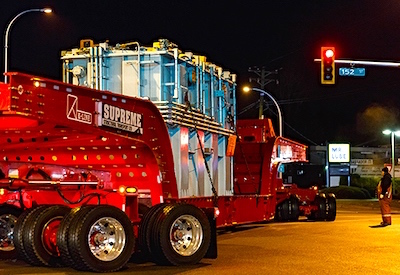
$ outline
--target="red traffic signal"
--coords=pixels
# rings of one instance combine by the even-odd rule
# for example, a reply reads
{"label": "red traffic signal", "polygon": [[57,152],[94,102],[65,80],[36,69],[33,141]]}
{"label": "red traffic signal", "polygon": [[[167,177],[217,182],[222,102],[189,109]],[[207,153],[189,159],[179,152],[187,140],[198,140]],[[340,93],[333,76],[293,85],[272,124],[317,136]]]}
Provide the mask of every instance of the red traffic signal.
{"label": "red traffic signal", "polygon": [[329,49],[324,52],[326,58],[332,58],[334,55],[334,50],[333,49]]}
{"label": "red traffic signal", "polygon": [[335,48],[333,47],[321,47],[321,84],[335,84]]}

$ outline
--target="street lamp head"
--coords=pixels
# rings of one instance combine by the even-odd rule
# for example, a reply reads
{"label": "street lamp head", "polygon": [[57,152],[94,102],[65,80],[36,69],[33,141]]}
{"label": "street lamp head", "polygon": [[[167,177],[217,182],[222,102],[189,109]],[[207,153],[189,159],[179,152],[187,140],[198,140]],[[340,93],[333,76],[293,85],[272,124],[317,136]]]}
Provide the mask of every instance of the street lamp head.
{"label": "street lamp head", "polygon": [[245,86],[244,86],[242,90],[247,93],[248,92],[252,91],[259,92],[261,96],[262,95],[267,94],[267,92],[261,89],[253,87]]}
{"label": "street lamp head", "polygon": [[388,129],[386,129],[383,131],[381,132],[385,135],[388,135],[393,134],[397,136],[400,136],[400,130],[393,131]]}
{"label": "street lamp head", "polygon": [[381,132],[385,135],[389,135],[393,132],[391,130],[387,129]]}
{"label": "street lamp head", "polygon": [[245,86],[244,88],[243,86],[243,91],[246,92],[248,92],[252,90],[253,89],[247,86]]}
{"label": "street lamp head", "polygon": [[50,8],[44,8],[40,10],[41,12],[48,13],[52,13],[52,9]]}

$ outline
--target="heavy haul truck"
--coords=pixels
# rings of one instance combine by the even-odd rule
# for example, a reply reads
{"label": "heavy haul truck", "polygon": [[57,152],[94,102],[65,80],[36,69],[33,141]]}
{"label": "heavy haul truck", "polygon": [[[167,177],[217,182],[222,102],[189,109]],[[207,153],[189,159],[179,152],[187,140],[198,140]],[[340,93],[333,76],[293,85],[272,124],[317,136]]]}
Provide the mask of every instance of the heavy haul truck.
{"label": "heavy haul truck", "polygon": [[150,47],[145,47],[136,42],[111,46],[106,43],[95,44],[90,40],[81,40],[80,47],[62,53],[63,75],[62,82],[16,72],[7,73],[9,83],[0,83],[0,252],[2,258],[19,257],[32,265],[53,266],[68,265],[79,270],[89,270],[97,272],[112,272],[120,269],[137,253],[147,254],[155,263],[166,265],[181,265],[197,263],[203,258],[217,258],[216,229],[275,219],[282,221],[297,220],[300,215],[317,220],[334,220],[336,215],[335,196],[321,194],[316,185],[298,186],[286,172],[291,171],[298,175],[304,174],[303,165],[307,165],[307,146],[275,134],[270,120],[236,120],[236,79],[234,75],[190,52],[181,52],[176,45],[162,38]]}

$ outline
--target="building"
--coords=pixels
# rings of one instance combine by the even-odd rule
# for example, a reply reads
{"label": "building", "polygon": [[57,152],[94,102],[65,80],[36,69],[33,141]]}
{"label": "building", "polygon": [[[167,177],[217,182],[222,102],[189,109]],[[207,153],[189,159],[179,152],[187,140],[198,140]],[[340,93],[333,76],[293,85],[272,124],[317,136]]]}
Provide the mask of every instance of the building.
{"label": "building", "polygon": [[[374,147],[350,147],[350,174],[357,174],[363,177],[377,177],[381,176],[381,171],[382,167],[387,166],[391,171],[391,148],[388,144],[388,146]],[[310,146],[309,148],[310,162],[316,164],[323,164],[327,165],[327,146]],[[395,163],[399,165],[399,154],[396,152],[399,150],[395,150],[395,154],[396,158]],[[400,176],[400,167],[396,166],[395,173]]]}

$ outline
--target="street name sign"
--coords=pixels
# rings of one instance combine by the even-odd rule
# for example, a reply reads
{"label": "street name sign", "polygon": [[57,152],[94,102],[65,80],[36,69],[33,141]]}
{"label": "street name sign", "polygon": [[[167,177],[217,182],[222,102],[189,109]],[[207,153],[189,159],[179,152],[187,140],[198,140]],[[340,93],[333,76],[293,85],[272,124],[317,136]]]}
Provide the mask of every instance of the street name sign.
{"label": "street name sign", "polygon": [[360,77],[364,77],[366,73],[366,72],[365,68],[350,68],[342,67],[340,68],[339,69],[339,75],[342,76],[349,76]]}

